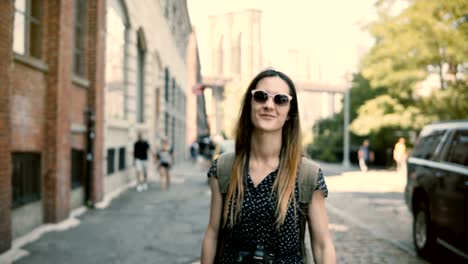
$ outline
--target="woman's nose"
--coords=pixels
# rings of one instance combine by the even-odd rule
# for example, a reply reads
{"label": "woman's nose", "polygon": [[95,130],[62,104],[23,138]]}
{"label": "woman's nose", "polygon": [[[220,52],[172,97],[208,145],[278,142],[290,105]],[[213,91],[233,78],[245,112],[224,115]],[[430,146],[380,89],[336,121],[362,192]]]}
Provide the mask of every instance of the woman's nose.
{"label": "woman's nose", "polygon": [[274,101],[272,96],[269,96],[267,100],[264,105],[266,106],[264,107],[268,107],[273,108],[275,105]]}

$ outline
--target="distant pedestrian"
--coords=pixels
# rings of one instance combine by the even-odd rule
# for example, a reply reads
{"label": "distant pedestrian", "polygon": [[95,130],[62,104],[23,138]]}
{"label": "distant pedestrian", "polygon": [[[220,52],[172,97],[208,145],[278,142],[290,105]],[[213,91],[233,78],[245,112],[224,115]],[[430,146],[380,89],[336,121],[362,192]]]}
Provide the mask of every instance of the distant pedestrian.
{"label": "distant pedestrian", "polygon": [[393,152],[393,159],[395,160],[397,167],[397,172],[401,173],[405,173],[406,169],[407,149],[405,143],[405,139],[401,136],[398,141],[395,145]]}
{"label": "distant pedestrian", "polygon": [[150,151],[150,146],[147,141],[143,139],[143,136],[140,132],[138,135],[138,140],[134,144],[134,163],[136,171],[136,176],[137,184],[136,191],[140,192],[148,188],[147,179],[147,175],[148,151]]}
{"label": "distant pedestrian", "polygon": [[358,151],[358,157],[360,170],[363,172],[367,172],[368,170],[368,164],[374,160],[374,152],[370,150],[369,144],[370,146],[370,141],[366,139],[367,140],[364,140],[361,146]]}
{"label": "distant pedestrian", "polygon": [[198,160],[197,159],[199,151],[199,145],[196,139],[191,145],[190,148],[190,152],[193,164],[194,163]]}
{"label": "distant pedestrian", "polygon": [[159,168],[161,183],[161,190],[167,190],[170,186],[170,171],[171,167],[173,164],[173,152],[168,141],[164,139],[163,138],[160,150],[156,153],[156,158],[159,163]]}

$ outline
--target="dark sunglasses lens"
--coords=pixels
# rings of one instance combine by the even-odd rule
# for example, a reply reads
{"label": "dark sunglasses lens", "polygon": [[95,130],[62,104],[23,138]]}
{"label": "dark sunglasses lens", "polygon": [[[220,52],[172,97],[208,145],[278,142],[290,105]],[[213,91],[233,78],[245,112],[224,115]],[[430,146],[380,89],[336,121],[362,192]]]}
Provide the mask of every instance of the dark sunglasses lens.
{"label": "dark sunglasses lens", "polygon": [[289,100],[288,96],[281,94],[279,94],[274,97],[274,101],[277,105],[281,106],[286,105],[289,101]]}
{"label": "dark sunglasses lens", "polygon": [[257,102],[262,103],[266,102],[268,99],[268,94],[266,92],[262,91],[255,91],[253,95],[253,99]]}

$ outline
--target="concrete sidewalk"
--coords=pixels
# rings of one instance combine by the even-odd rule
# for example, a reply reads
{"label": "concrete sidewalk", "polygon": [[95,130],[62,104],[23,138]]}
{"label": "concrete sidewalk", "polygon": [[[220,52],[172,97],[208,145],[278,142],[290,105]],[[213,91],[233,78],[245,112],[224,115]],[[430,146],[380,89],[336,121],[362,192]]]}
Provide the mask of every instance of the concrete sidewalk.
{"label": "concrete sidewalk", "polygon": [[[208,218],[207,210],[209,201],[209,197],[207,192],[206,175],[210,162],[205,160],[200,160],[194,163],[188,161],[177,164],[171,171],[173,183],[169,191],[160,191],[159,176],[155,175],[150,180],[148,190],[140,193],[135,190],[134,182],[109,195],[92,210],[82,207],[73,211],[68,219],[56,224],[44,224],[25,235],[14,240],[12,248],[8,251],[0,255],[0,264],[21,263],[125,263],[191,263],[199,253],[199,246]],[[204,195],[208,197],[201,199],[193,199]],[[185,204],[191,204],[188,208]]]}

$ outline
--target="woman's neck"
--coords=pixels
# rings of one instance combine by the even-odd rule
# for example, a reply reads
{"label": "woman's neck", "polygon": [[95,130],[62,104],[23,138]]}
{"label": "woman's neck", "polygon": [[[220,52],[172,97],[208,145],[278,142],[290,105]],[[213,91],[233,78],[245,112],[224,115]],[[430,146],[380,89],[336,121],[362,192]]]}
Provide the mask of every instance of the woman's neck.
{"label": "woman's neck", "polygon": [[267,161],[273,159],[279,159],[282,143],[282,136],[281,131],[278,133],[263,133],[254,131],[252,135],[251,145],[250,152],[250,158],[254,160],[261,161]]}

